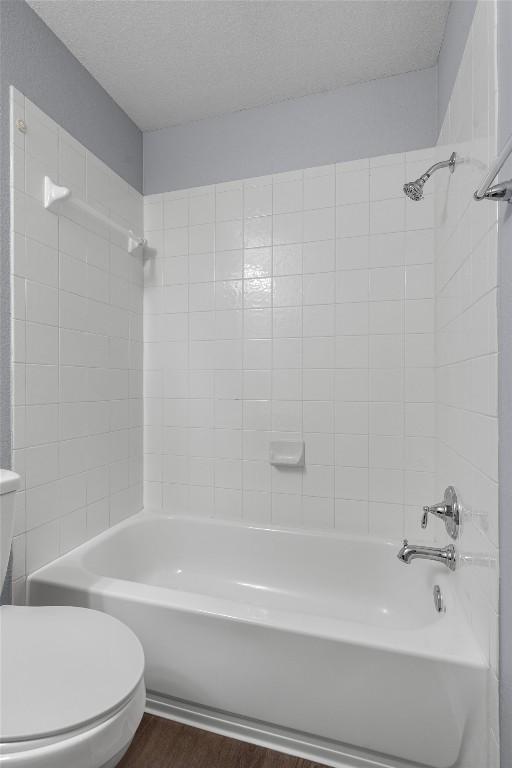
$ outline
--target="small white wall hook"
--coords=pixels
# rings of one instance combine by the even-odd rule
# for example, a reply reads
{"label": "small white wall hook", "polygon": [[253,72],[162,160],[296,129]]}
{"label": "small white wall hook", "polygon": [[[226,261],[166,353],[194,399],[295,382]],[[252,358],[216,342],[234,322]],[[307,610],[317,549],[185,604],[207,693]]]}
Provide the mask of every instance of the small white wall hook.
{"label": "small white wall hook", "polygon": [[145,246],[147,241],[143,238],[139,238],[135,236],[131,229],[128,234],[128,251],[131,255],[137,248]]}

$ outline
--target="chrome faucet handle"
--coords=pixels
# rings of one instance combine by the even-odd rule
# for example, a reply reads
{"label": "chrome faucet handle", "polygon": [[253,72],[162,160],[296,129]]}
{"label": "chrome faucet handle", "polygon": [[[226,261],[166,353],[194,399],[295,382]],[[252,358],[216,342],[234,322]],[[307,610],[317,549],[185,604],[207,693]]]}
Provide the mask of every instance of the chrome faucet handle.
{"label": "chrome faucet handle", "polygon": [[449,517],[451,514],[451,510],[443,503],[433,505],[429,506],[427,505],[423,506],[423,512],[421,520],[421,526],[424,530],[427,526],[428,522],[428,517],[429,513],[437,516],[443,518]]}
{"label": "chrome faucet handle", "polygon": [[421,528],[423,529],[427,528],[429,515],[432,514],[444,520],[446,529],[449,534],[453,539],[457,538],[460,524],[460,511],[456,491],[451,485],[445,491],[444,500],[431,506],[427,505],[422,507]]}

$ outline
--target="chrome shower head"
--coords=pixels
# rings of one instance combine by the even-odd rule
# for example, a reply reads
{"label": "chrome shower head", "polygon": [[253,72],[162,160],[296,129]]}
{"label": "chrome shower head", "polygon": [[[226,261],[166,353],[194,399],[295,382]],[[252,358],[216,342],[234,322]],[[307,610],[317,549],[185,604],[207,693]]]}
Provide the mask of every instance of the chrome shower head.
{"label": "chrome shower head", "polygon": [[408,197],[412,200],[417,201],[421,200],[423,197],[423,188],[425,181],[422,177],[412,182],[408,182],[403,186],[403,190],[407,197]]}
{"label": "chrome shower head", "polygon": [[424,174],[414,181],[404,184],[403,190],[407,197],[414,201],[420,201],[423,197],[423,188],[426,182],[435,171],[444,167],[448,167],[453,174],[455,167],[455,161],[456,155],[454,151],[448,160],[446,161],[439,162],[430,167]]}

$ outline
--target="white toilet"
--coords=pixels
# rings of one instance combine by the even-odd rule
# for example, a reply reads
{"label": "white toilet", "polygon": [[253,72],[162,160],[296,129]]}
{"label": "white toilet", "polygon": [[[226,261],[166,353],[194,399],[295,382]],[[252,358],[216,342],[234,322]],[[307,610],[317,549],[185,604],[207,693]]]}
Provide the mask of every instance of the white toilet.
{"label": "white toilet", "polygon": [[[116,619],[97,611],[72,607],[44,607],[0,606],[0,765],[12,768],[110,768],[117,765],[128,748],[142,717],[145,705],[144,658],[141,644],[132,631]],[[12,537],[16,491],[19,485],[19,476],[0,469],[0,586],[5,578]]]}

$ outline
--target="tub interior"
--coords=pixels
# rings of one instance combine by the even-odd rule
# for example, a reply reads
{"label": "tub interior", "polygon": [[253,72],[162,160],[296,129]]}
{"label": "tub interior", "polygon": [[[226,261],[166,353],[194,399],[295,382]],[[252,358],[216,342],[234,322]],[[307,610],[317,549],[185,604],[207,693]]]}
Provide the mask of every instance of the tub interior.
{"label": "tub interior", "polygon": [[83,565],[96,576],[127,581],[247,604],[262,609],[286,611],[402,629],[414,629],[433,623],[437,617],[433,607],[432,591],[434,584],[446,579],[440,568],[421,562],[413,571],[396,559],[397,545],[374,541],[350,539],[330,534],[314,534],[172,518],[142,518],[116,530],[110,531],[84,550]]}

